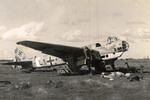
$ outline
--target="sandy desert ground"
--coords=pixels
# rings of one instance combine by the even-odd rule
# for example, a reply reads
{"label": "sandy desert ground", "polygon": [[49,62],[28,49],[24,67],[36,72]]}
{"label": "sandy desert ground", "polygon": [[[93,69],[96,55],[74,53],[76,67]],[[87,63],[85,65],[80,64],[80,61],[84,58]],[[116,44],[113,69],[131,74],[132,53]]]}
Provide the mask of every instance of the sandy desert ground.
{"label": "sandy desert ground", "polygon": [[[61,76],[54,72],[42,72],[24,73],[12,70],[10,66],[0,66],[0,100],[150,100],[150,60],[128,60],[130,66],[133,66],[138,67],[141,65],[145,66],[144,67],[144,79],[139,81],[134,81],[132,82],[127,79],[127,77],[115,77],[115,79],[111,81],[107,79],[103,78],[99,75],[87,75],[65,76]],[[126,67],[126,65],[124,65],[125,60],[119,60],[115,63],[117,67]]]}

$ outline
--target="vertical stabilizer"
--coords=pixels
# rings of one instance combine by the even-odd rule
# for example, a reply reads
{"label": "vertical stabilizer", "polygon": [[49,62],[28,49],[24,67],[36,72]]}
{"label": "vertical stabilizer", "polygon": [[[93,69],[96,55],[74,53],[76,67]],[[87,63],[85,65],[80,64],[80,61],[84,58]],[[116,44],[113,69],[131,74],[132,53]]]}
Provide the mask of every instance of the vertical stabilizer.
{"label": "vertical stabilizer", "polygon": [[15,60],[18,61],[25,61],[29,60],[26,56],[26,55],[21,48],[17,47],[14,52],[15,54]]}
{"label": "vertical stabilizer", "polygon": [[[14,51],[15,55],[14,61],[17,62],[30,60],[26,57],[26,55],[21,48],[17,47],[16,48]],[[17,69],[16,68],[20,70],[21,68],[22,70],[22,66],[20,65],[13,65],[13,67],[12,65],[13,69]]]}

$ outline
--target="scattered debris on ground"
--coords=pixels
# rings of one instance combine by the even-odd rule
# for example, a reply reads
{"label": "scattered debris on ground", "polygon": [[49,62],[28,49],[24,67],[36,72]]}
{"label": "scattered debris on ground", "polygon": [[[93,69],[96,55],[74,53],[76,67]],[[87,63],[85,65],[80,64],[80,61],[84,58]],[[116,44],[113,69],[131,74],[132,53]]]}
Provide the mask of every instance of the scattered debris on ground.
{"label": "scattered debris on ground", "polygon": [[128,77],[126,78],[130,80],[129,81],[133,82],[134,81],[138,81],[143,80],[143,75],[139,74],[132,74]]}
{"label": "scattered debris on ground", "polygon": [[115,72],[107,73],[103,72],[101,75],[101,77],[106,78],[110,80],[114,80],[115,77],[121,77],[125,76],[125,74],[121,72]]}
{"label": "scattered debris on ground", "polygon": [[125,77],[127,77],[127,78],[131,76],[131,73],[125,73]]}
{"label": "scattered debris on ground", "polygon": [[127,77],[127,79],[129,79],[131,81],[138,81],[142,80],[144,76],[143,77],[143,73],[126,73],[118,72],[104,73],[104,71],[101,75],[102,78],[105,78],[111,80],[111,81],[118,77]]}

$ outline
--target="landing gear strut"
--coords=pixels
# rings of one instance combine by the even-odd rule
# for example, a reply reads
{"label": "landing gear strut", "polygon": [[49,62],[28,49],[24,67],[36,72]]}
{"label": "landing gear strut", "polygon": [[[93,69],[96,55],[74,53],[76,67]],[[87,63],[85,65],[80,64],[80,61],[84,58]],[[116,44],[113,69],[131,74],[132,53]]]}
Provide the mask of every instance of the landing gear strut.
{"label": "landing gear strut", "polygon": [[113,71],[116,71],[115,64],[113,63],[115,62],[111,63],[111,68],[112,66]]}
{"label": "landing gear strut", "polygon": [[101,73],[106,71],[105,65],[103,61],[96,61],[94,65],[95,65],[95,73],[97,74],[101,74]]}
{"label": "landing gear strut", "polygon": [[92,65],[91,64],[92,60],[92,56],[91,51],[88,47],[84,47],[84,51],[86,62],[87,68],[88,66],[89,73],[92,73],[92,68],[91,70]]}

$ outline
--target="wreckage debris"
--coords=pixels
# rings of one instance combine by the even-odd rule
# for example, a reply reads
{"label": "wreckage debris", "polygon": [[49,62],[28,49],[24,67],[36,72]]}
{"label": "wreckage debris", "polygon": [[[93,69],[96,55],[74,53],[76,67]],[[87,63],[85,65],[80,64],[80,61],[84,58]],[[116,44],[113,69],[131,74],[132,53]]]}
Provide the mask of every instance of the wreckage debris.
{"label": "wreckage debris", "polygon": [[143,74],[139,73],[127,73],[125,74],[121,72],[113,72],[109,73],[102,73],[101,77],[108,79],[112,81],[113,80],[117,77],[128,77],[126,78],[130,80],[128,81],[139,81],[143,79]]}
{"label": "wreckage debris", "polygon": [[130,79],[128,80],[133,81],[140,81],[140,77],[138,76],[133,76],[128,78]]}
{"label": "wreckage debris", "polygon": [[134,81],[138,81],[143,80],[143,75],[139,74],[132,74],[128,77],[126,78],[130,80],[129,81],[133,82]]}
{"label": "wreckage debris", "polygon": [[129,64],[127,62],[124,64],[127,64],[128,72],[127,73],[123,73],[119,71],[118,72],[114,72],[108,73],[109,72],[105,73],[103,72],[101,75],[101,77],[106,78],[110,80],[114,80],[115,77],[127,77],[127,79],[129,79],[131,81],[138,81],[142,80],[144,76],[143,77],[144,66],[142,65],[140,65],[140,68],[130,67],[129,68]]}
{"label": "wreckage debris", "polygon": [[115,77],[121,77],[125,76],[124,73],[120,72],[116,72],[106,73],[103,72],[101,75],[101,77],[106,78],[110,80],[114,80]]}
{"label": "wreckage debris", "polygon": [[127,79],[129,79],[129,81],[138,81],[143,80],[144,76],[143,73],[144,67],[145,66],[141,65],[139,71],[138,69],[138,73],[133,73],[128,76]]}
{"label": "wreckage debris", "polygon": [[125,77],[130,77],[131,75],[131,73],[127,73],[126,72]]}

